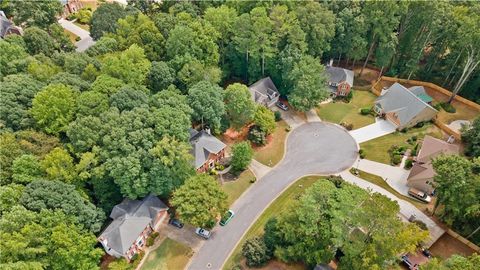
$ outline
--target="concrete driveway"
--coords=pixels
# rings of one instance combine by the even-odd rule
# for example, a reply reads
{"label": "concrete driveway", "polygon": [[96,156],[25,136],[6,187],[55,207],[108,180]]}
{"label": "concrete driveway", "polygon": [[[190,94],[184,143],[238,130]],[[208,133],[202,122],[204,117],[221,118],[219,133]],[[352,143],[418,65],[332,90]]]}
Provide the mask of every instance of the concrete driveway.
{"label": "concrete driveway", "polygon": [[396,128],[393,124],[386,120],[376,118],[376,123],[357,129],[350,131],[350,133],[355,139],[359,144],[391,133],[395,132]]}
{"label": "concrete driveway", "polygon": [[293,130],[290,134],[287,141],[287,151],[284,159],[274,168],[250,187],[234,204],[232,208],[237,214],[228,225],[224,227],[217,226],[213,230],[214,234],[210,240],[206,241],[192,259],[188,269],[220,269],[244,234],[269,204],[289,186],[303,176],[311,174],[327,175],[337,173],[350,168],[357,158],[357,144],[346,130],[336,125],[322,122],[314,122],[304,124]]}
{"label": "concrete driveway", "polygon": [[305,123],[305,120],[300,117],[293,111],[291,109],[287,111],[284,111],[275,106],[274,106],[270,108],[272,111],[279,111],[281,115],[283,120],[293,129]]}
{"label": "concrete driveway", "polygon": [[91,37],[89,32],[76,25],[70,21],[66,20],[62,18],[58,22],[64,29],[74,34],[79,37],[80,37],[81,40],[75,43],[76,48],[77,47],[76,51],[78,52],[82,52],[89,48],[91,46],[95,44],[95,42]]}
{"label": "concrete driveway", "polygon": [[403,195],[408,196],[407,179],[410,171],[406,170],[402,167],[393,166],[365,159],[359,159],[355,165],[358,169],[366,172],[372,174],[382,177],[390,186]]}

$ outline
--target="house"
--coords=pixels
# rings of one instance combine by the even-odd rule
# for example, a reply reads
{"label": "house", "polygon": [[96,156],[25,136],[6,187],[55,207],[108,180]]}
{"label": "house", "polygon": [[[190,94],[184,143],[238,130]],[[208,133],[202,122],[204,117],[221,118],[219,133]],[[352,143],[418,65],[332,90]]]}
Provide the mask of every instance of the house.
{"label": "house", "polygon": [[327,65],[325,70],[327,75],[328,81],[328,87],[333,97],[342,96],[347,96],[350,92],[353,85],[354,77],[354,71],[338,67],[334,67],[330,65]]}
{"label": "house", "polygon": [[249,87],[249,90],[252,96],[252,100],[256,103],[269,107],[273,106],[279,99],[280,95],[275,85],[269,76],[256,82]]}
{"label": "house", "polygon": [[167,211],[168,207],[160,200],[155,196],[151,194],[141,200],[132,200],[127,198],[113,208],[110,217],[113,220],[97,239],[103,246],[107,253],[117,258],[124,257],[129,260],[145,246],[146,240],[153,231],[157,231],[159,226],[165,219],[168,215]]}
{"label": "house", "polygon": [[60,0],[63,6],[63,17],[67,17],[69,15],[78,12],[82,7],[83,9],[83,3],[79,0]]}
{"label": "house", "polygon": [[23,33],[22,28],[15,26],[12,21],[11,21],[6,17],[5,13],[1,10],[0,11],[0,38],[2,38],[2,39],[9,35],[13,34],[22,35]]}
{"label": "house", "polygon": [[203,130],[199,132],[194,129],[190,129],[190,143],[192,147],[191,153],[194,158],[194,165],[197,172],[206,172],[211,169],[215,167],[215,163],[220,161],[221,159],[225,157],[225,151],[226,145],[221,141],[207,131]]}
{"label": "house", "polygon": [[416,161],[411,170],[407,179],[407,186],[412,187],[425,192],[432,194],[434,190],[433,186],[434,180],[435,173],[432,165],[431,160],[440,155],[454,155],[459,153],[459,146],[434,138],[430,136],[425,136],[423,141],[422,146],[417,156]]}
{"label": "house", "polygon": [[381,96],[377,98],[375,102],[374,111],[378,114],[385,117],[396,126],[398,130],[411,127],[421,122],[429,121],[435,117],[438,111],[425,101],[432,102],[424,90],[420,91],[421,89],[413,87],[411,91],[399,83],[395,83],[387,89],[383,91]]}

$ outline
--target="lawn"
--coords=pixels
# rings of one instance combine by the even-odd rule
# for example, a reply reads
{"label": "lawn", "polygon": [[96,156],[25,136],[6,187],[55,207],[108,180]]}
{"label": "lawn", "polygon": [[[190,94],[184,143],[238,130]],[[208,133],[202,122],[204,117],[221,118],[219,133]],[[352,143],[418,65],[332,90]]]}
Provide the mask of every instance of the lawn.
{"label": "lawn", "polygon": [[186,266],[190,259],[192,255],[192,251],[189,247],[175,241],[169,238],[166,238],[157,249],[150,252],[143,265],[141,270],[159,270],[182,269]]}
{"label": "lawn", "polygon": [[90,31],[90,26],[87,24],[82,24],[75,21],[76,22],[72,22],[77,26],[78,26],[83,29],[87,31]]}
{"label": "lawn", "polygon": [[77,42],[76,37],[77,39],[77,36],[71,32],[66,30],[64,30],[64,32],[69,38],[72,43],[76,43]]}
{"label": "lawn", "polygon": [[222,184],[222,189],[227,193],[228,197],[228,205],[232,205],[243,193],[251,184],[250,181],[251,180],[255,177],[251,171],[247,169],[243,172],[240,175],[237,180],[233,181],[224,182],[223,186]]}
{"label": "lawn", "polygon": [[241,249],[244,242],[248,239],[258,235],[262,234],[264,226],[269,219],[274,216],[278,216],[282,211],[284,211],[291,202],[293,200],[303,193],[303,192],[315,182],[322,178],[317,176],[308,176],[302,178],[298,180],[288,188],[276,199],[267,208],[249,229],[247,233],[243,237],[234,251],[225,264],[224,269],[232,269],[232,267],[240,263],[242,258]]}
{"label": "lawn", "polygon": [[376,96],[369,91],[353,91],[353,100],[349,103],[345,103],[341,101],[320,105],[317,109],[317,113],[322,120],[339,124],[343,122],[353,124],[353,128],[355,129],[374,123],[375,121],[374,117],[370,115],[365,116],[360,114],[360,109],[365,108],[372,107],[375,100]]}
{"label": "lawn", "polygon": [[285,145],[285,141],[288,133],[286,129],[288,126],[285,121],[279,121],[274,132],[267,138],[268,142],[266,146],[260,147],[255,149],[254,159],[258,161],[263,164],[271,167],[275,165],[283,158]]}
{"label": "lawn", "polygon": [[388,153],[389,148],[394,145],[401,146],[413,147],[405,141],[409,138],[416,135],[420,141],[426,135],[432,136],[436,138],[443,138],[443,135],[440,129],[434,125],[429,123],[425,125],[421,128],[413,128],[404,133],[402,132],[397,132],[374,139],[360,144],[361,149],[365,151],[366,155],[366,159],[387,164],[390,164],[390,157]]}

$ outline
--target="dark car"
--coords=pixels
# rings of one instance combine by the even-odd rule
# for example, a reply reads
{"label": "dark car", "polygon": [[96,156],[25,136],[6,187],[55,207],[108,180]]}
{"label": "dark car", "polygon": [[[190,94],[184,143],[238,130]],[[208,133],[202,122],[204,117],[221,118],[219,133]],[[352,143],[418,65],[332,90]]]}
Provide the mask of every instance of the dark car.
{"label": "dark car", "polygon": [[288,106],[282,102],[280,101],[279,100],[276,104],[276,106],[285,111],[288,111]]}
{"label": "dark car", "polygon": [[183,228],[184,224],[179,221],[181,220],[176,219],[172,219],[169,221],[169,225],[170,223],[171,225],[176,227],[180,229]]}
{"label": "dark car", "polygon": [[424,248],[422,249],[422,253],[425,257],[430,258],[432,257],[432,255],[430,251],[428,249]]}
{"label": "dark car", "polygon": [[418,266],[410,261],[408,256],[406,255],[402,255],[404,256],[401,256],[402,263],[406,266],[407,266],[409,270],[418,270]]}

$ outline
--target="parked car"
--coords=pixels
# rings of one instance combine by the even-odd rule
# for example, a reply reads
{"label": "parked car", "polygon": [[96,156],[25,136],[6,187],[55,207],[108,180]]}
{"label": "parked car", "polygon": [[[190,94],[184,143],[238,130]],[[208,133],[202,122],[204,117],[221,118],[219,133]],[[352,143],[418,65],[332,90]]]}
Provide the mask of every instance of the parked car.
{"label": "parked car", "polygon": [[279,100],[276,104],[276,106],[285,111],[288,111],[288,106],[282,102],[280,101]]}
{"label": "parked car", "polygon": [[169,224],[171,224],[171,225],[176,227],[180,229],[183,228],[184,225],[180,220],[176,219],[170,219]]}
{"label": "parked car", "polygon": [[422,248],[422,253],[425,257],[430,258],[432,257],[432,255],[430,251],[426,248]]}
{"label": "parked car", "polygon": [[402,255],[401,258],[403,264],[408,267],[409,270],[417,270],[418,268],[418,266],[410,261],[408,255]]}
{"label": "parked car", "polygon": [[220,225],[223,226],[227,225],[234,216],[235,215],[233,211],[232,210],[228,210],[222,218],[220,222]]}
{"label": "parked car", "polygon": [[431,201],[431,197],[429,196],[424,192],[414,188],[410,188],[408,191],[408,194],[415,198],[416,198],[426,203],[430,203]]}
{"label": "parked car", "polygon": [[197,229],[196,227],[195,233],[201,237],[205,239],[209,239],[211,235],[211,232],[202,228],[198,227]]}

